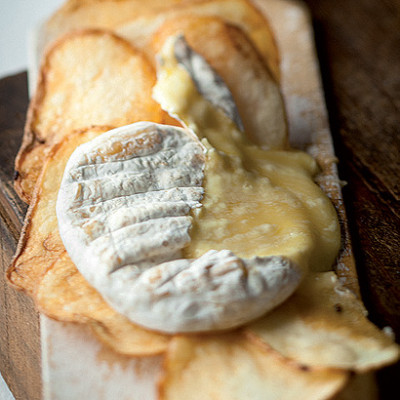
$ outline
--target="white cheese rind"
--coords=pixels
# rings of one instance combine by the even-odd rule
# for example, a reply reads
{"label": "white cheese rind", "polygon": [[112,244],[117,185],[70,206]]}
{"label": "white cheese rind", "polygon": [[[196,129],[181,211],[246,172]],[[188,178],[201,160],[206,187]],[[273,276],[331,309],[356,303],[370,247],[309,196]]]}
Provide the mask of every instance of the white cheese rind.
{"label": "white cheese rind", "polygon": [[[240,131],[244,131],[243,123],[241,119],[236,105],[231,92],[223,80],[211,67],[202,56],[194,51],[187,43],[183,35],[179,35],[173,38],[173,51],[177,62],[184,67],[189,74],[199,93],[203,97],[216,107],[220,108],[236,125]],[[159,53],[160,59],[162,57]]]}
{"label": "white cheese rind", "polygon": [[77,148],[67,164],[57,200],[57,214],[61,238],[72,260],[82,274],[99,292],[113,308],[137,324],[162,332],[195,332],[227,329],[239,326],[260,316],[286,299],[297,288],[302,274],[292,262],[282,257],[242,259],[227,250],[218,251],[212,250],[195,260],[181,259],[181,250],[190,243],[191,209],[201,206],[206,150],[190,130],[175,127],[142,122],[110,131]]}
{"label": "white cheese rind", "polygon": [[[139,274],[130,266],[119,270],[112,274],[110,284],[115,286],[115,294],[112,300],[115,308],[135,322],[148,328],[170,333],[211,331],[238,327],[264,314],[286,299],[293,291],[300,278],[300,274],[296,273],[291,262],[280,257],[255,258],[250,260],[240,259],[228,250],[218,251],[212,250],[196,260],[179,259],[159,264]],[[130,281],[129,285],[121,284]]]}
{"label": "white cheese rind", "polygon": [[[190,209],[201,206],[203,173],[205,158],[203,145],[186,130],[179,128],[142,122],[110,131],[76,149],[67,164],[57,200],[57,214],[61,237],[70,256],[84,276],[94,275],[88,281],[104,279],[97,273],[100,268],[106,275],[128,264],[141,265],[151,259],[164,261],[172,259],[190,240],[189,231],[191,224]],[[97,267],[91,270],[91,264]]]}

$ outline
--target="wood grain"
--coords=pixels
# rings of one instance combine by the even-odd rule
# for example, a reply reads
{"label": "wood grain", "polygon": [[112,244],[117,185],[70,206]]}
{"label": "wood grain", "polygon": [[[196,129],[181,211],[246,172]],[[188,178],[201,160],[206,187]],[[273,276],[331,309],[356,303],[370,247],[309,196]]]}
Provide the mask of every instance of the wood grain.
{"label": "wood grain", "polygon": [[363,298],[371,313],[371,317],[380,325],[391,325],[400,340],[400,178],[400,76],[398,68],[400,64],[400,2],[386,1],[361,0],[356,2],[319,0],[307,1],[314,15],[316,36],[325,84],[325,88],[341,175],[348,185],[343,189],[352,229],[355,250],[358,254],[358,270],[362,286]]}
{"label": "wood grain", "polygon": [[[336,153],[340,161],[339,168],[341,178],[349,183],[343,190],[352,237],[363,301],[368,309],[370,319],[380,327],[391,326],[400,343],[400,72],[400,2],[393,0],[361,0],[355,1],[307,0],[314,19],[316,41],[320,60]],[[400,363],[379,373],[381,399],[400,399],[398,381],[400,374]]]}
{"label": "wood grain", "polygon": [[16,196],[12,188],[13,180],[13,161],[21,139],[28,101],[26,73],[0,80],[0,210],[0,322],[0,369],[3,376],[17,400],[39,400],[41,396],[40,351],[40,344],[38,315],[30,298],[22,293],[16,291],[5,282],[5,272],[15,251],[26,207]]}
{"label": "wood grain", "polygon": [[26,73],[22,73],[17,75],[0,80],[0,142],[1,146],[0,151],[0,214],[7,224],[15,239],[17,239],[22,226],[23,220],[27,207],[18,197],[15,193],[13,188],[14,168],[14,161],[16,154],[21,142],[28,104],[27,79]]}
{"label": "wood grain", "polygon": [[[14,396],[18,400],[39,400],[41,397],[40,346],[39,328],[38,317],[31,299],[22,293],[15,290],[7,285],[4,279],[4,272],[0,281],[0,369],[3,376]],[[1,265],[3,272],[15,250],[15,240],[9,234],[7,227],[0,220]]]}

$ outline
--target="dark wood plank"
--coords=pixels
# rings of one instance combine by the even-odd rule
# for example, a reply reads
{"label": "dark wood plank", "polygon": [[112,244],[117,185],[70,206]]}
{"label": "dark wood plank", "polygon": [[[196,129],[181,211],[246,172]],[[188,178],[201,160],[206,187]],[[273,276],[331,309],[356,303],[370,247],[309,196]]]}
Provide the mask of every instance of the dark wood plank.
{"label": "dark wood plank", "polygon": [[39,318],[32,301],[29,297],[11,288],[5,281],[5,272],[14,254],[26,207],[17,197],[12,189],[13,177],[13,161],[21,139],[28,101],[26,72],[0,80],[0,220],[0,363],[0,369],[3,376],[17,400],[39,400],[41,396],[40,341],[39,328]]}
{"label": "dark wood plank", "polygon": [[395,1],[378,2],[371,0],[361,0],[356,2],[317,0],[308,2],[316,22],[316,33],[330,115],[337,153],[340,160],[341,177],[349,183],[344,192],[358,255],[358,271],[364,285],[363,295],[372,315],[380,325],[391,324],[400,340],[400,256],[399,237],[400,215],[400,73],[400,33],[394,26],[400,26],[400,4]]}
{"label": "dark wood plank", "polygon": [[4,271],[14,253],[16,242],[1,219],[0,222],[0,263],[1,269],[0,292],[0,369],[3,376],[14,396],[18,400],[41,400],[40,336],[39,331],[39,319],[32,300],[24,294],[13,289],[5,282]]}
{"label": "dark wood plank", "polygon": [[7,224],[12,232],[15,238],[18,238],[22,225],[23,220],[27,207],[18,197],[13,190],[14,166],[14,160],[21,142],[28,104],[27,77],[27,73],[23,73],[0,80],[0,182],[0,215],[7,220]]}
{"label": "dark wood plank", "polygon": [[[349,1],[345,0],[307,0],[313,17],[319,58],[321,63],[325,93],[329,111],[341,178],[349,183],[343,191],[352,237],[363,301],[369,312],[370,319],[380,327],[391,326],[400,343],[400,75],[400,2],[393,0],[376,1],[372,0]],[[379,373],[381,399],[400,399],[398,381],[400,374],[400,363]]]}

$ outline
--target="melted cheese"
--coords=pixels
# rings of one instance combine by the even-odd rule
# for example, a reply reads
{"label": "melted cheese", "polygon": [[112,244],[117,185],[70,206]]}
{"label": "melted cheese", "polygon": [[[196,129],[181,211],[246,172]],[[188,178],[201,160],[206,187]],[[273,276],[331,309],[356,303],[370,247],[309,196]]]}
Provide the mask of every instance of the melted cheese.
{"label": "melted cheese", "polygon": [[[60,235],[71,258],[83,275],[115,309],[133,321],[148,328],[168,332],[192,332],[229,329],[245,324],[261,316],[286,300],[297,288],[308,270],[324,270],[330,268],[339,246],[339,231],[336,215],[330,202],[312,180],[318,169],[315,161],[306,154],[296,151],[262,149],[249,142],[240,127],[240,119],[228,91],[199,56],[189,52],[186,65],[179,64],[179,55],[167,44],[154,96],[167,111],[176,115],[189,129],[143,122],[110,131],[76,149],[67,164],[57,200],[57,213]],[[193,62],[198,62],[200,68],[186,69]],[[217,94],[212,103],[206,99]]]}
{"label": "melted cheese", "polygon": [[112,130],[77,148],[68,161],[59,191],[56,208],[60,234],[68,254],[84,277],[104,298],[113,308],[134,322],[145,327],[166,332],[192,332],[229,329],[242,325],[259,317],[287,299],[299,285],[302,273],[292,261],[281,256],[241,258],[227,249],[208,251],[197,258],[182,258],[181,250],[190,243],[189,231],[192,225],[190,211],[201,206],[206,150],[191,131],[175,127],[142,122]]}
{"label": "melted cheese", "polygon": [[160,56],[162,61],[153,95],[163,108],[196,132],[208,149],[204,183],[205,193],[201,209],[194,210],[190,244],[183,250],[186,258],[198,257],[212,249],[228,249],[241,257],[283,255],[298,263],[304,270],[325,271],[331,268],[340,246],[340,231],[336,213],[330,201],[313,180],[318,171],[317,163],[306,153],[294,150],[266,150],[252,144],[223,111],[215,107],[201,96],[188,72],[177,60],[171,38],[164,47]]}

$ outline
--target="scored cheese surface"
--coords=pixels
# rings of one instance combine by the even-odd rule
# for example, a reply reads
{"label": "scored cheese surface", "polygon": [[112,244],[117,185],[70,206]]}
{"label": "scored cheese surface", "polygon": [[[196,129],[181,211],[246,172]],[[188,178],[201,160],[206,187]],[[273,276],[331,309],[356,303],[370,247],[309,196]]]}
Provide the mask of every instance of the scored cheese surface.
{"label": "scored cheese surface", "polygon": [[61,236],[69,255],[85,278],[96,288],[113,307],[136,323],[152,329],[168,332],[202,331],[232,328],[260,316],[287,298],[299,284],[300,274],[292,262],[282,257],[256,257],[241,259],[228,250],[207,252],[197,259],[182,259],[181,250],[190,243],[191,211],[201,206],[206,149],[190,131],[175,127],[142,122],[110,131],[79,147],[73,154],[68,162],[58,196],[57,211]]}

